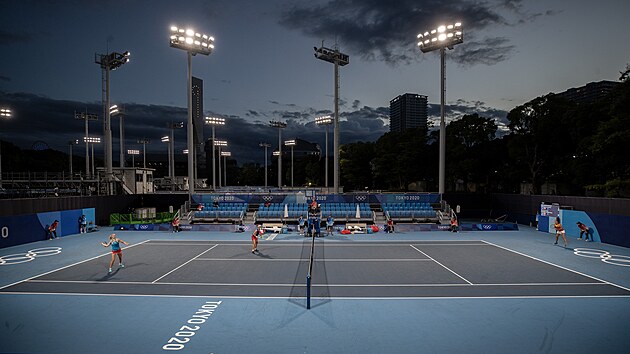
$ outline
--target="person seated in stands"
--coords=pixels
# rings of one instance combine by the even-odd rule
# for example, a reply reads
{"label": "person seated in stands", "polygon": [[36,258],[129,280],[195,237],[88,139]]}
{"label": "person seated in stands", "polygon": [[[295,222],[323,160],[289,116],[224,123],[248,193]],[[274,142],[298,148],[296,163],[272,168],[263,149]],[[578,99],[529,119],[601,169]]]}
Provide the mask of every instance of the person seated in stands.
{"label": "person seated in stands", "polygon": [[201,203],[200,202],[197,206],[197,211],[202,211],[204,208],[203,204]]}
{"label": "person seated in stands", "polygon": [[268,200],[267,202],[264,203],[264,207],[269,208],[271,204]]}
{"label": "person seated in stands", "polygon": [[172,232],[179,232],[180,230],[180,220],[178,216],[176,216],[172,221]]}
{"label": "person seated in stands", "polygon": [[459,228],[459,224],[457,219],[454,215],[450,221],[451,229],[450,231],[454,232],[458,232]]}
{"label": "person seated in stands", "polygon": [[392,220],[391,218],[387,220],[387,224],[386,225],[387,227],[386,232],[389,233],[394,233],[394,225],[393,218]]}
{"label": "person seated in stands", "polygon": [[219,207],[219,203],[218,199],[214,199],[213,201],[213,205],[214,209],[218,209]]}

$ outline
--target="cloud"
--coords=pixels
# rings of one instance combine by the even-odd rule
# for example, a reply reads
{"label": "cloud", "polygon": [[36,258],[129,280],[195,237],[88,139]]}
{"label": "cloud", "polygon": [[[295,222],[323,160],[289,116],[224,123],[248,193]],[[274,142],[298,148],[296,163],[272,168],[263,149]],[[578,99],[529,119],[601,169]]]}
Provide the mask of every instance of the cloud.
{"label": "cloud", "polygon": [[[99,121],[89,121],[89,135],[103,137],[102,107],[100,102],[82,102],[58,100],[26,93],[7,93],[0,91],[0,101],[12,109],[15,117],[2,122],[2,139],[24,148],[30,148],[35,141],[42,140],[55,150],[68,151],[68,141],[80,139],[85,135],[84,121],[74,119],[74,112],[98,113]],[[228,149],[239,164],[264,161],[264,153],[257,143],[265,141],[272,144],[272,149],[277,148],[278,130],[269,126],[269,120],[263,117],[279,117],[288,124],[282,132],[283,139],[300,138],[324,146],[326,128],[315,124],[315,116],[332,115],[332,111],[308,108],[300,110],[277,110],[270,111],[248,110],[244,117],[211,112],[205,113],[226,118],[226,124],[215,128],[215,138],[228,141]],[[120,103],[124,111],[125,149],[142,148],[136,141],[141,138],[149,138],[152,144],[147,145],[147,154],[166,154],[166,146],[159,141],[161,137],[169,134],[169,125],[174,122],[187,122],[187,109],[181,107],[127,103]],[[375,141],[389,130],[389,107],[359,107],[359,100],[352,100],[353,108],[340,111],[340,140],[342,144],[364,141]],[[465,114],[475,113],[495,119],[498,123],[505,122],[506,112],[489,107],[484,102],[459,100],[446,106],[448,121],[459,118]],[[113,117],[111,122],[113,149],[113,156],[116,161],[119,153],[119,118]],[[186,148],[186,129],[176,129],[174,133],[175,139],[175,149],[177,153]],[[429,120],[439,122],[439,105],[429,104]],[[97,156],[102,156],[103,144],[94,146]],[[211,136],[211,127],[205,127],[205,140]],[[329,126],[329,144],[332,139],[333,129]],[[84,149],[77,149],[74,154],[81,155]]]}
{"label": "cloud", "polygon": [[[343,45],[342,51],[360,56],[363,60],[376,61],[384,61],[391,65],[407,64],[418,59],[419,54],[415,44],[415,36],[418,32],[435,27],[437,22],[451,22],[457,20],[464,24],[464,31],[476,32],[493,26],[514,25],[499,10],[505,12],[520,21],[530,21],[543,14],[530,14],[523,11],[522,1],[512,0],[479,2],[464,0],[455,0],[447,2],[436,0],[399,0],[393,3],[389,0],[330,0],[324,3],[312,4],[301,3],[290,7],[281,13],[279,23],[286,28],[297,30],[308,36],[319,39],[334,39]],[[490,65],[506,59],[514,48],[503,38],[480,41],[468,46],[461,46],[461,54],[457,57],[460,63],[470,65],[478,63]],[[490,48],[490,42],[498,42],[503,45],[492,53],[490,59],[484,58],[478,54],[477,50]],[[469,50],[476,54],[472,59],[464,60]]]}

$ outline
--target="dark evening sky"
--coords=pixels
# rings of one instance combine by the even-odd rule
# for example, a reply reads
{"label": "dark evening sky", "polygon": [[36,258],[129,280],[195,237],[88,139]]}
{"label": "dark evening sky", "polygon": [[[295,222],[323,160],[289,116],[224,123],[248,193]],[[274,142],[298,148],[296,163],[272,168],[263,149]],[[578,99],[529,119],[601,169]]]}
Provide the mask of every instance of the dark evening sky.
{"label": "dark evening sky", "polygon": [[[37,140],[45,141],[51,148],[66,151],[67,141],[83,137],[83,122],[72,119],[74,110],[86,110],[101,115],[101,69],[94,61],[95,53],[131,51],[131,61],[111,74],[111,102],[125,106],[127,148],[134,148],[136,139],[147,136],[153,141],[148,150],[165,151],[158,138],[167,134],[166,122],[186,120],[186,52],[169,47],[169,26],[189,27],[215,37],[215,51],[209,56],[196,55],[193,59],[193,75],[204,80],[204,114],[226,117],[226,125],[217,129],[217,137],[227,140],[234,158],[240,163],[264,159],[258,143],[265,140],[277,145],[277,132],[267,124],[270,119],[288,122],[283,138],[299,138],[323,144],[325,130],[314,125],[314,117],[333,110],[333,65],[314,58],[313,46],[335,46],[350,56],[350,64],[340,69],[341,123],[341,142],[373,141],[389,130],[389,99],[406,92],[428,95],[431,120],[439,116],[439,53],[421,53],[416,46],[416,34],[445,22],[462,21],[465,41],[447,53],[447,91],[448,119],[455,119],[466,113],[475,113],[504,122],[507,111],[536,97],[601,80],[615,80],[630,61],[630,49],[626,37],[630,30],[630,2],[620,0],[588,1],[578,0],[524,1],[514,0],[464,1],[407,0],[257,1],[233,0],[201,1],[59,1],[1,0],[0,7],[0,106],[12,108],[14,117],[0,121],[0,138],[27,149]],[[118,120],[113,118],[114,155],[117,159]],[[179,152],[185,146],[185,129],[175,135]],[[90,123],[93,135],[102,136],[102,121]]]}

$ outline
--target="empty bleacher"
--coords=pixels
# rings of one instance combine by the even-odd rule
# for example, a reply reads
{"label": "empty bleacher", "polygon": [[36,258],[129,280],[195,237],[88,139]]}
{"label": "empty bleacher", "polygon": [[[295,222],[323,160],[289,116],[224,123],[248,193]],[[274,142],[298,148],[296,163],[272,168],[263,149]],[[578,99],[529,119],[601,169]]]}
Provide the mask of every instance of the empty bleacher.
{"label": "empty bleacher", "polygon": [[223,223],[227,222],[232,223],[237,223],[242,221],[247,211],[248,203],[221,203],[216,207],[211,203],[200,203],[204,208],[201,210],[194,211],[192,216],[191,223],[205,223],[212,222]]}
{"label": "empty bleacher", "polygon": [[437,213],[429,203],[415,202],[410,203],[384,203],[381,205],[386,218],[394,220],[396,222],[435,222],[438,218]]}

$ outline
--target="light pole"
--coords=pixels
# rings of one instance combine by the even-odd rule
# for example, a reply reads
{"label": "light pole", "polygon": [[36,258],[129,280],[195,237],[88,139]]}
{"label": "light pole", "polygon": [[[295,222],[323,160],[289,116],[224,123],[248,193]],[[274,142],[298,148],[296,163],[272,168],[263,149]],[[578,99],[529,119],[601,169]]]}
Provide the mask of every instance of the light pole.
{"label": "light pole", "polygon": [[[187,65],[188,69],[187,76],[187,106],[188,110],[187,141],[187,147],[190,152],[195,152],[193,133],[192,102],[192,56],[198,54],[209,55],[214,48],[214,37],[199,33],[190,28],[186,29],[171,26],[170,46],[187,51]],[[189,202],[192,201],[192,196],[194,193],[194,153],[188,153],[188,160],[189,194]]]}
{"label": "light pole", "polygon": [[284,142],[285,145],[291,147],[291,186],[293,189],[294,185],[294,177],[293,179],[294,173],[293,175],[294,169],[294,159],[293,161],[294,153],[294,147],[296,144],[296,140],[294,139],[292,140],[288,140]]}
{"label": "light pole", "polygon": [[227,157],[231,157],[231,152],[227,151],[224,151],[220,153],[224,160],[224,179],[223,181],[225,186],[227,187]]}
{"label": "light pole", "polygon": [[315,121],[317,125],[325,125],[326,129],[325,140],[325,187],[328,188],[328,136],[329,126],[333,123],[333,119],[330,115],[326,115],[326,116],[317,117],[316,116]]}
{"label": "light pole", "polygon": [[259,143],[260,148],[261,147],[264,147],[265,155],[265,162],[264,166],[265,170],[265,188],[267,188],[268,184],[267,175],[268,177],[267,164],[267,159],[268,153],[267,151],[270,146],[271,148],[271,144],[264,142]]}
{"label": "light pole", "polygon": [[212,131],[212,172],[213,176],[212,180],[213,186],[213,191],[216,187],[216,159],[214,146],[215,136],[215,126],[220,125],[225,125],[225,119],[220,117],[205,117],[205,125],[211,125]]}
{"label": "light pole", "polygon": [[454,46],[463,42],[463,31],[461,21],[456,23],[447,25],[441,25],[436,28],[417,35],[418,42],[418,46],[423,53],[434,51],[439,49],[441,58],[441,110],[440,129],[439,152],[439,192],[442,196],[445,190],[445,155],[446,151],[445,118],[445,71],[446,67],[445,62],[445,48],[452,49]]}
{"label": "light pole", "polygon": [[[213,145],[218,147],[218,152],[220,158],[221,155],[221,147],[223,146],[227,146],[227,141],[219,140],[215,140],[213,143]],[[219,159],[218,167],[219,165],[218,172],[219,179],[218,183],[219,189],[222,185],[221,180],[221,164]]]}
{"label": "light pole", "polygon": [[[0,108],[0,118],[8,118],[12,117],[12,113],[11,109],[7,108]],[[0,189],[2,186],[2,158],[1,152],[2,140],[0,140]]]}
{"label": "light pole", "polygon": [[171,150],[171,141],[169,136],[163,136],[160,141],[167,144],[168,172],[167,176],[171,179],[171,186],[173,185],[174,179],[172,175],[171,174],[172,168],[171,163],[172,165],[171,155],[172,151]]}
{"label": "light pole", "polygon": [[69,168],[70,176],[72,179],[73,171],[73,146],[79,144],[79,141],[77,140],[70,140],[69,142],[68,140],[69,150]]}
{"label": "light pole", "polygon": [[273,127],[278,128],[279,136],[278,144],[279,148],[278,163],[278,187],[281,188],[282,186],[282,132],[281,134],[282,129],[286,128],[287,127],[287,123],[282,122],[278,121],[270,121],[270,126]]}
{"label": "light pole", "polygon": [[110,107],[110,117],[115,116],[119,116],[119,153],[120,165],[119,163],[120,168],[125,168],[124,140],[124,112],[122,108],[117,106],[118,105],[114,105]]}
{"label": "light pole", "polygon": [[[74,112],[74,119],[81,119],[85,121],[85,137],[89,137],[88,121],[93,120],[98,120],[98,114],[89,114],[86,112],[78,112],[80,113]],[[86,167],[85,171],[86,179],[90,174],[89,143],[84,140],[85,144]]]}
{"label": "light pole", "polygon": [[138,144],[142,144],[143,146],[143,168],[146,168],[146,144],[150,144],[150,139],[144,138],[140,139],[138,139],[137,142]]}
{"label": "light pole", "polygon": [[334,155],[334,180],[333,193],[339,193],[339,137],[340,133],[339,122],[339,74],[338,67],[349,64],[349,56],[340,52],[337,48],[332,49],[326,48],[322,45],[320,48],[314,47],[315,52],[314,54],[316,58],[329,62],[334,64],[334,115],[333,119],[334,121],[333,143]]}
{"label": "light pole", "polygon": [[84,136],[84,142],[87,144],[91,144],[92,156],[91,155],[92,163],[92,168],[91,175],[93,179],[95,175],[95,171],[94,152],[94,144],[99,143],[101,143],[101,138],[99,137],[90,137],[86,136],[85,138]]}
{"label": "light pole", "polygon": [[121,53],[113,52],[108,54],[95,54],[95,63],[99,64],[102,70],[102,99],[104,118],[104,140],[105,146],[104,150],[105,162],[105,179],[107,186],[107,194],[109,195],[113,194],[113,189],[111,184],[113,180],[112,163],[112,137],[111,130],[110,107],[110,81],[109,76],[110,71],[115,70],[124,64],[129,62],[130,52],[128,51]]}
{"label": "light pole", "polygon": [[[168,126],[170,130],[170,135],[169,142],[170,140],[169,163],[169,174],[174,181],[175,177],[175,160],[174,162],[175,157],[174,146],[175,142],[174,137],[174,129],[180,129],[184,127],[184,122],[179,122],[175,123],[171,122]],[[174,190],[174,185],[172,185],[172,190]]]}
{"label": "light pole", "polygon": [[135,156],[140,154],[139,150],[135,149],[130,149],[126,151],[129,156],[130,154],[132,158],[132,167],[135,168]]}

